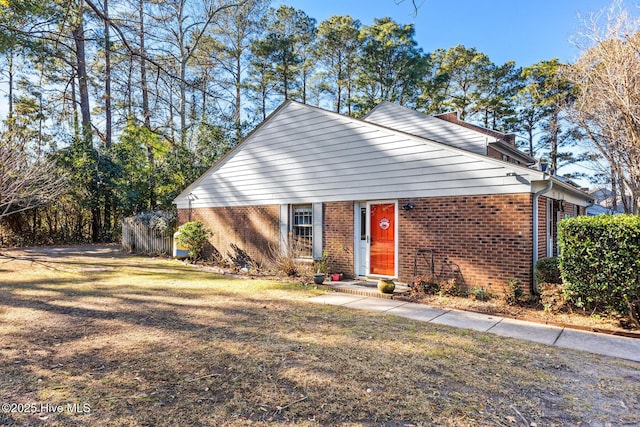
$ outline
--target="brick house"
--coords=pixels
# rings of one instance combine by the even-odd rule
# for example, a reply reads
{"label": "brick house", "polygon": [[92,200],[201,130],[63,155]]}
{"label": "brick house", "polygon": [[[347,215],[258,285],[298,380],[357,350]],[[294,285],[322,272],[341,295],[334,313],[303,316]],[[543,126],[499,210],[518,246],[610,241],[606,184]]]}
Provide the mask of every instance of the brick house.
{"label": "brick house", "polygon": [[534,287],[533,266],[538,258],[556,254],[556,223],[562,218],[583,214],[593,198],[567,181],[530,167],[535,160],[516,149],[514,137],[462,122],[451,114],[433,117],[387,102],[382,103],[360,120],[287,100],[240,143],[176,198],[180,223],[199,219],[212,229],[211,250],[228,257],[238,247],[254,258],[263,259],[269,251],[293,250],[297,257],[311,261],[327,253],[329,269],[349,277],[392,277],[408,284],[417,275],[434,272],[443,278],[455,277],[469,286],[488,286],[498,294],[509,279],[520,279],[527,288]]}

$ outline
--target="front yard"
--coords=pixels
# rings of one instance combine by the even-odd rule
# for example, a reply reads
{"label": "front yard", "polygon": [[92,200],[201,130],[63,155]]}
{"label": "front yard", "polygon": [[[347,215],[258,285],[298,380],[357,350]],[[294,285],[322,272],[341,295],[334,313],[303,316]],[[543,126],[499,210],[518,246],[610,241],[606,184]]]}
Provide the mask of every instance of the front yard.
{"label": "front yard", "polygon": [[508,425],[632,425],[640,423],[640,365],[626,361],[388,316],[308,303],[305,299],[320,291],[275,281],[225,278],[170,260],[122,255],[113,246],[0,252],[0,280],[0,425],[257,425],[278,423],[294,425]]}

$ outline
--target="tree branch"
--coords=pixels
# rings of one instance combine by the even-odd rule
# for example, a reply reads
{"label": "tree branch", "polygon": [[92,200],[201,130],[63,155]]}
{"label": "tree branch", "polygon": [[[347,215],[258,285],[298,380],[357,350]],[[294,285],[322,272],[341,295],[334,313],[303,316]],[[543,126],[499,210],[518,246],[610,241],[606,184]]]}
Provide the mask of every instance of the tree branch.
{"label": "tree branch", "polygon": [[[184,84],[191,88],[200,90],[209,96],[213,97],[215,96],[204,89],[199,88],[188,81],[167,70],[164,66],[154,59],[145,54],[146,55],[141,54],[138,49],[132,48],[120,26],[107,16],[94,4],[92,0],[83,0],[92,10],[98,17],[104,21],[109,23],[111,27],[115,30],[127,51],[132,55],[143,59],[156,67],[171,78]],[[239,2],[222,6],[216,9],[210,13],[205,25],[208,25],[216,14],[229,8],[241,6],[249,0],[243,0]],[[200,40],[205,31],[201,31],[196,38],[193,47],[188,55],[187,60],[190,58],[197,44]]]}

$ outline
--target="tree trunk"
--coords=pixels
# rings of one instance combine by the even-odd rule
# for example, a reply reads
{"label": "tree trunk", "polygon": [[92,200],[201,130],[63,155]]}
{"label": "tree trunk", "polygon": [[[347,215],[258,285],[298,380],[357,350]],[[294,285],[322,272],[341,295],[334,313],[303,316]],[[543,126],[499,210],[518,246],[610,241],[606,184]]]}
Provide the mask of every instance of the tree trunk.
{"label": "tree trunk", "polygon": [[617,176],[615,171],[613,165],[611,165],[611,203],[612,213],[616,211],[615,210],[618,204],[618,191]]}
{"label": "tree trunk", "polygon": [[75,76],[71,80],[71,96],[72,98],[71,103],[73,122],[74,136],[79,142],[80,138],[80,126],[77,105],[77,98],[76,81]]}
{"label": "tree trunk", "polygon": [[184,58],[181,58],[180,65],[180,74],[179,91],[180,95],[179,104],[180,130],[180,142],[182,147],[186,147],[187,135],[187,116],[186,112],[187,108],[187,102],[186,85],[185,81],[186,77],[186,62]]}
{"label": "tree trunk", "polygon": [[266,88],[263,86],[261,98],[262,107],[262,111],[263,121],[266,120],[266,99],[267,97]]}
{"label": "tree trunk", "polygon": [[236,73],[235,77],[236,95],[235,103],[234,108],[234,116],[236,135],[236,139],[238,143],[242,137],[241,120],[241,95],[242,79],[241,73],[242,69],[241,62],[241,52],[238,50],[236,58]]}
{"label": "tree trunk", "polygon": [[102,228],[101,223],[101,214],[100,209],[97,205],[91,208],[91,239],[94,243],[100,241]]}
{"label": "tree trunk", "polygon": [[[184,0],[180,0],[178,15],[176,18],[179,26],[177,36],[177,40],[179,52],[179,79],[178,83],[179,87],[179,107],[180,129],[180,141],[181,147],[186,147],[187,117],[186,73],[186,68],[189,55],[188,48],[185,42],[185,30],[183,26],[184,10]],[[195,49],[194,45],[191,49]]]}
{"label": "tree trunk", "polygon": [[[77,75],[79,88],[82,131],[81,143],[83,148],[89,153],[92,149],[92,131],[89,98],[88,81],[86,65],[85,46],[82,3],[80,3],[78,13],[78,23],[72,32],[76,49],[76,55]],[[92,194],[91,209],[92,216],[91,221],[91,237],[93,242],[98,242],[102,233],[99,203],[99,198],[97,194]]]}
{"label": "tree trunk", "polygon": [[307,98],[306,94],[307,90],[307,71],[305,70],[303,70],[302,75],[302,102],[303,104],[307,104]]}
{"label": "tree trunk", "polygon": [[[105,41],[105,147],[108,154],[112,147],[112,118],[111,95],[111,72],[110,51],[111,47],[110,42],[110,25],[108,7],[108,0],[104,0],[104,14],[108,18],[104,20]],[[104,234],[110,241],[111,237],[111,228],[112,223],[111,219],[112,211],[112,192],[108,186],[105,192],[105,199],[103,217],[103,222]]]}
{"label": "tree trunk", "polygon": [[352,111],[352,101],[351,103],[352,95],[352,85],[350,77],[347,84],[347,115],[351,117]]}
{"label": "tree trunk", "polygon": [[289,69],[288,64],[286,58],[283,62],[283,91],[284,99],[287,100],[289,99],[288,91],[289,83],[288,77]]}
{"label": "tree trunk", "polygon": [[[139,0],[140,38],[140,74],[142,94],[142,99],[143,121],[145,129],[150,132],[151,130],[151,123],[150,119],[151,113],[149,107],[148,83],[146,73],[146,64],[145,31],[144,8],[144,0]],[[157,206],[156,199],[155,158],[152,146],[149,141],[145,141],[147,153],[147,159],[149,166],[148,185],[149,183],[149,207],[154,211]]]}
{"label": "tree trunk", "polygon": [[558,167],[558,154],[559,124],[559,120],[558,111],[554,111],[553,115],[550,121],[550,141],[551,147],[549,155],[550,157],[550,166],[552,170],[554,175],[557,173]]}
{"label": "tree trunk", "polygon": [[142,96],[143,124],[148,130],[150,127],[150,116],[148,94],[148,84],[146,74],[146,64],[145,31],[144,8],[144,0],[139,0],[140,38],[140,73]]}
{"label": "tree trunk", "polygon": [[13,65],[13,49],[9,49],[8,54],[8,79],[9,77],[8,83],[9,87],[8,88],[8,103],[9,101],[8,110],[8,129],[10,132],[13,128],[13,96],[13,80],[14,76]]}
{"label": "tree trunk", "polygon": [[126,92],[127,100],[127,117],[129,118],[133,117],[133,102],[132,97],[133,89],[132,91],[133,86],[132,79],[133,81],[134,67],[134,61],[133,56],[129,56],[129,67],[127,77],[127,94]]}
{"label": "tree trunk", "polygon": [[82,7],[80,6],[78,21],[77,26],[73,29],[72,34],[74,39],[76,50],[76,56],[77,76],[79,88],[82,134],[82,141],[86,148],[92,147],[92,134],[88,84],[86,64],[84,30],[82,13],[83,15]]}
{"label": "tree trunk", "polygon": [[108,18],[104,20],[104,24],[105,62],[105,126],[105,148],[110,151],[112,144],[112,119],[111,96],[111,60],[110,51],[111,47],[110,42],[110,25],[108,7],[108,0],[104,0],[104,14]]}

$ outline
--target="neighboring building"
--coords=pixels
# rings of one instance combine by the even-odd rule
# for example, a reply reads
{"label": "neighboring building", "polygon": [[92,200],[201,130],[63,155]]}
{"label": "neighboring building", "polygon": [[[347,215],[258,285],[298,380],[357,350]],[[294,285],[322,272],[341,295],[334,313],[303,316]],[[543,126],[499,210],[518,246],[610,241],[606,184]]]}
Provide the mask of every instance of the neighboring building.
{"label": "neighboring building", "polygon": [[[591,191],[589,194],[595,199],[595,203],[592,205],[587,207],[587,215],[592,216],[606,214],[621,214],[625,212],[624,203],[619,198],[619,196],[615,202],[611,190],[605,188],[602,188]],[[629,205],[633,205],[630,196],[628,200]]]}
{"label": "neighboring building", "polygon": [[556,255],[557,222],[564,217],[582,215],[593,198],[572,185],[528,167],[535,160],[518,151],[509,136],[454,120],[433,117],[390,103],[381,103],[363,121],[287,100],[237,146],[176,198],[180,221],[201,220],[214,231],[211,248],[223,255],[233,254],[234,246],[261,260],[271,250],[282,251],[290,247],[299,258],[311,261],[327,253],[329,269],[349,277],[385,276],[407,283],[416,276],[434,271],[443,278],[455,277],[469,286],[487,286],[498,294],[509,279],[520,279],[525,286],[533,286],[533,266],[538,257]]}

